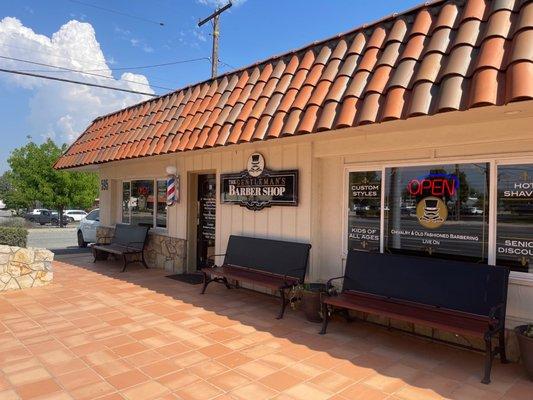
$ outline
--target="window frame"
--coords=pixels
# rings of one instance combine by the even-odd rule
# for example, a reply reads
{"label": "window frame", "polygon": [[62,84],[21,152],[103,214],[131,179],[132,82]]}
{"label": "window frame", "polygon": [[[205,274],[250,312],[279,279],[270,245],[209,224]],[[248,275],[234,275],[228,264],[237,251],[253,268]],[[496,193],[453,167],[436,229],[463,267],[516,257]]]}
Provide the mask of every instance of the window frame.
{"label": "window frame", "polygon": [[124,184],[127,183],[129,184],[130,196],[131,199],[131,192],[132,182],[137,181],[152,181],[153,187],[153,192],[154,199],[152,211],[152,225],[150,229],[159,231],[165,234],[168,230],[169,214],[167,210],[166,217],[166,227],[157,226],[157,182],[166,182],[167,178],[165,177],[135,177],[137,178],[125,179],[121,180],[120,190],[121,192],[119,197],[121,206],[121,212],[120,219],[121,223],[130,225],[132,216],[131,209],[132,208],[128,207],[129,218],[129,222],[124,222],[123,215],[124,217],[123,208]]}
{"label": "window frame", "polygon": [[[342,169],[343,173],[342,206],[342,230],[341,234],[342,252],[341,256],[344,261],[347,257],[348,249],[347,231],[348,227],[349,172],[381,171],[381,186],[380,235],[380,253],[384,253],[385,197],[385,188],[387,184],[385,169],[390,168],[435,166],[449,164],[462,164],[485,163],[489,164],[490,171],[489,178],[489,190],[488,197],[489,201],[488,232],[488,252],[487,263],[494,266],[496,262],[497,206],[497,182],[498,166],[509,165],[533,164],[533,157],[522,156],[520,157],[475,157],[469,158],[451,157],[427,160],[415,159],[409,161],[353,163],[343,165]],[[533,273],[510,271],[510,282],[529,286],[533,286]]]}

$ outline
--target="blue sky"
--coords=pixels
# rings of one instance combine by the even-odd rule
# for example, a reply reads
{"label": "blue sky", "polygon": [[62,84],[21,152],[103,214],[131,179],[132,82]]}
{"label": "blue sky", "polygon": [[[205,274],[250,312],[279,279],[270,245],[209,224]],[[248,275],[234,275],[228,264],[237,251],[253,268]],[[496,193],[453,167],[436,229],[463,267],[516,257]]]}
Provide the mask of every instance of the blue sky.
{"label": "blue sky", "polygon": [[[197,21],[212,12],[217,0],[78,0],[84,3],[108,8],[149,20],[165,22],[163,27],[151,22],[105,11],[82,4],[75,0],[0,1],[0,55],[82,70],[91,70],[108,78],[83,75],[67,72],[50,72],[50,68],[0,59],[0,68],[45,71],[39,73],[163,94],[169,90],[154,87],[177,88],[208,78],[211,73],[208,59],[157,68],[136,69],[132,67],[209,57],[211,53],[211,25],[196,28]],[[221,17],[220,73],[264,59],[359,26],[395,12],[400,12],[419,4],[421,0],[284,0],[240,0]],[[141,96],[126,94],[8,75],[0,72],[0,173],[8,168],[7,159],[11,150],[26,143],[29,134],[37,143],[50,136],[59,143],[72,141],[97,116],[143,100]]]}

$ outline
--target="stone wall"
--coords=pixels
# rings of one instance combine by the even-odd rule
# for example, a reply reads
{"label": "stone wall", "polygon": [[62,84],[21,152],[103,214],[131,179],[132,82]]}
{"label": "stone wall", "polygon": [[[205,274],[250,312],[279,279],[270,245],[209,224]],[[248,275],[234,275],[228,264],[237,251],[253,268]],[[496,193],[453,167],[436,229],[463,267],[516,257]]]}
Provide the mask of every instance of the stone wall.
{"label": "stone wall", "polygon": [[[186,253],[186,240],[167,236],[150,230],[148,240],[144,253],[145,259],[150,268],[155,268],[164,269],[170,272],[181,273],[185,271]],[[109,243],[114,233],[114,227],[104,226],[97,227],[97,243]]]}
{"label": "stone wall", "polygon": [[46,285],[52,281],[53,277],[52,265],[53,255],[51,251],[43,249],[23,248],[11,246],[0,245],[0,291],[13,290]]}

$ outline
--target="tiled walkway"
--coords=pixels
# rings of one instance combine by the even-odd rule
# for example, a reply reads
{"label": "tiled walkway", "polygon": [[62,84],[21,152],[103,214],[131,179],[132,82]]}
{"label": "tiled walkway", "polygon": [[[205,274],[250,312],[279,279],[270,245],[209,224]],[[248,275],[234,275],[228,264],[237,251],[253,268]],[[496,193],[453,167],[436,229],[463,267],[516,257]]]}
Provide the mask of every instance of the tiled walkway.
{"label": "tiled walkway", "polygon": [[131,265],[131,271],[121,274],[118,265],[106,264],[94,267],[86,256],[73,258],[70,264],[56,262],[55,267],[55,282],[48,287],[0,294],[0,399],[140,399],[240,399],[244,400],[383,399],[502,399],[533,400],[533,383],[526,381],[518,364],[495,364],[492,384],[488,386],[479,383],[483,359],[481,355],[459,350],[361,323],[332,322],[328,336],[318,336],[318,325],[306,322],[300,313],[290,310],[283,321],[274,320],[278,305],[273,298],[243,290],[228,291],[221,285],[211,285],[206,296],[199,295],[200,288],[165,278],[161,271],[147,270]]}

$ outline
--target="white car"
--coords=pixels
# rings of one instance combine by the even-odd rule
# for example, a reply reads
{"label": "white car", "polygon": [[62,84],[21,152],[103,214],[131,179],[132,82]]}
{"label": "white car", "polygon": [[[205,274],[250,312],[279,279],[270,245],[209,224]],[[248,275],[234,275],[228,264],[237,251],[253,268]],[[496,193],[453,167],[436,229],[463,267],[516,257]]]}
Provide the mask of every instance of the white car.
{"label": "white car", "polygon": [[72,221],[80,221],[88,215],[88,213],[82,210],[65,210],[64,213],[64,215],[70,219]]}
{"label": "white car", "polygon": [[96,243],[96,233],[97,229],[100,225],[99,209],[95,209],[88,214],[85,218],[81,220],[78,229],[77,234],[78,246],[81,248],[87,247],[89,243]]}

